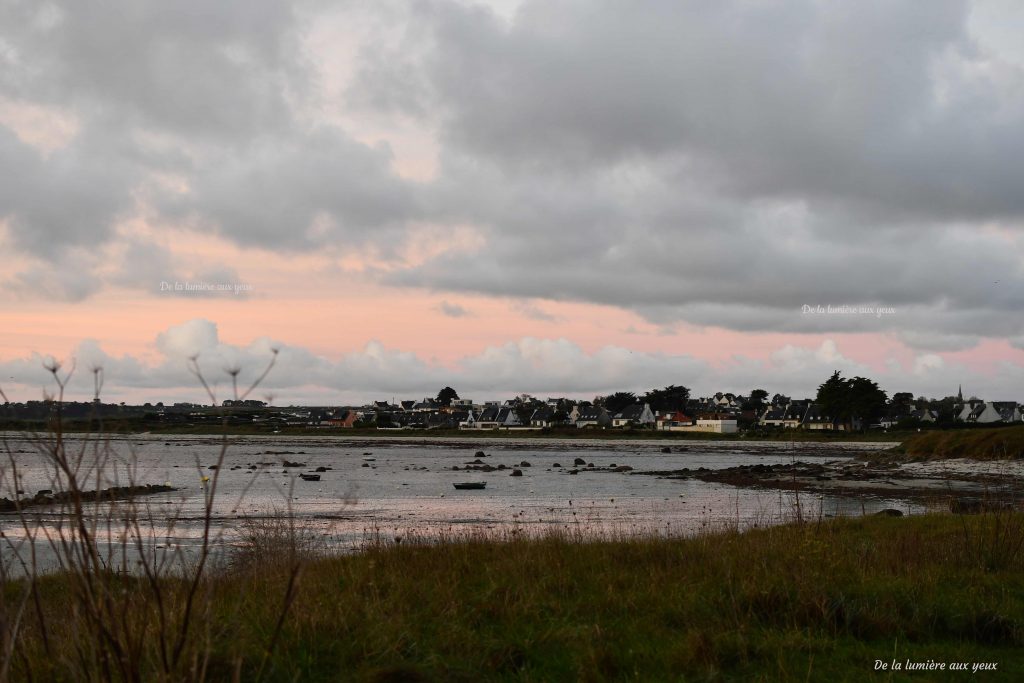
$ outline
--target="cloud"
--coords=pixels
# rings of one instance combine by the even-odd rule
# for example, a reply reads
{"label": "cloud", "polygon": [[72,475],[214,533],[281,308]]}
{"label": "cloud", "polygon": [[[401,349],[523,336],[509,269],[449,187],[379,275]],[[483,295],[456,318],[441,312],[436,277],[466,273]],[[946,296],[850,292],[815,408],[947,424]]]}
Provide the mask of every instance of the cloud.
{"label": "cloud", "polygon": [[[273,393],[280,402],[325,404],[360,403],[383,397],[431,395],[447,384],[475,400],[490,400],[523,393],[586,398],[619,390],[640,392],[676,383],[690,387],[695,395],[709,395],[717,391],[748,392],[755,386],[797,397],[813,397],[818,386],[837,369],[846,377],[858,375],[875,379],[888,392],[904,391],[938,397],[953,395],[964,377],[972,377],[970,391],[989,399],[1019,400],[1017,393],[1024,378],[1024,367],[1003,363],[987,376],[933,354],[919,354],[907,368],[893,361],[880,371],[848,357],[832,339],[813,347],[785,344],[763,360],[740,356],[715,364],[686,354],[641,352],[609,344],[589,352],[568,339],[526,337],[500,345],[486,347],[447,366],[429,361],[410,351],[386,347],[376,340],[331,360],[299,346],[260,337],[243,346],[223,343],[215,322],[197,318],[169,328],[156,337],[157,360],[145,361],[130,355],[111,356],[95,340],[84,340],[65,362],[65,369],[77,365],[68,397],[92,397],[92,366],[103,366],[107,399],[207,401],[196,377],[189,370],[189,358],[196,357],[201,373],[220,399],[231,397],[230,368],[240,368],[239,387],[243,390],[258,377],[277,352],[275,366],[255,396]],[[36,354],[0,362],[0,374],[6,392],[16,398],[34,398],[51,381],[43,368],[44,355]]]}
{"label": "cloud", "polygon": [[437,310],[447,317],[456,318],[473,317],[473,312],[457,303],[453,303],[443,300],[436,307]]}
{"label": "cloud", "polygon": [[516,301],[511,304],[511,309],[515,312],[529,319],[542,322],[556,322],[560,319],[536,305],[527,301]]}
{"label": "cloud", "polygon": [[[942,1],[923,17],[912,3],[790,4],[650,2],[643,11],[614,0],[591,3],[524,1],[511,21],[481,7],[439,1],[413,14],[430,52],[413,66],[406,57],[392,78],[376,59],[353,87],[373,77],[372,96],[391,112],[401,101],[380,94],[389,85],[431,95],[429,107],[419,100],[405,112],[440,128],[442,172],[434,188],[439,203],[487,230],[487,248],[473,254],[448,255],[389,276],[390,282],[493,295],[593,302],[629,308],[655,322],[683,321],[746,331],[822,332],[908,331],[919,344],[951,344],[950,337],[1020,335],[1022,323],[1009,313],[1024,303],[1020,224],[1024,206],[1013,169],[1024,144],[1024,92],[1024,69],[979,44],[969,29],[970,3]],[[894,307],[898,314],[880,319],[797,315],[804,304]]]}
{"label": "cloud", "polygon": [[[137,276],[129,263],[119,275],[97,262],[70,271],[82,249],[99,251],[128,241],[120,225],[141,217],[169,233],[212,232],[244,249],[373,256],[363,276],[398,287],[504,298],[522,314],[544,319],[543,301],[581,301],[630,309],[661,328],[682,322],[749,332],[890,333],[922,353],[970,347],[976,339],[1024,337],[1023,194],[1018,166],[1024,147],[1024,65],[976,1],[935,0],[923,14],[917,2],[645,2],[642,9],[620,0],[529,0],[498,10],[463,0],[390,1],[362,7],[249,0],[166,3],[119,0],[97,9],[73,2],[7,2],[0,10],[0,193],[6,244],[28,264],[6,277],[5,290],[78,300]],[[396,172],[404,163],[383,120],[400,120],[420,147],[437,148],[431,179],[412,182]],[[895,311],[884,315],[802,315],[802,306],[880,306]],[[232,267],[171,273],[189,278],[238,277]],[[469,248],[442,248],[455,226],[474,237]],[[61,125],[38,127],[25,112],[41,112]],[[147,257],[159,267],[174,268],[154,247]],[[369,31],[351,31],[355,15]]]}
{"label": "cloud", "polygon": [[187,359],[215,349],[220,345],[217,324],[205,319],[194,319],[178,325],[173,326],[158,335],[156,339],[156,347],[163,355],[180,360]]}

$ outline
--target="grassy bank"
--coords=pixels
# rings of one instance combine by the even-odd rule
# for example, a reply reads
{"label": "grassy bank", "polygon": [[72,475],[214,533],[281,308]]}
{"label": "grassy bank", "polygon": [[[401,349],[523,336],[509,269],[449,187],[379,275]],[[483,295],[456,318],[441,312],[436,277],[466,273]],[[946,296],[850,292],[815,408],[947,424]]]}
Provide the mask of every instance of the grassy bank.
{"label": "grassy bank", "polygon": [[[1018,680],[1024,673],[1024,570],[1020,546],[1024,519],[1021,515],[931,516],[908,518],[866,518],[713,534],[682,540],[631,539],[583,543],[570,535],[536,540],[465,539],[436,546],[382,543],[357,556],[313,559],[303,566],[288,616],[276,630],[290,574],[287,563],[268,563],[275,553],[258,552],[258,562],[206,580],[185,655],[193,673],[214,680],[300,680],[412,681],[709,680],[890,680],[889,675],[873,673],[874,661],[999,662],[997,671],[984,673],[985,680]],[[13,680],[76,680],[103,672],[87,637],[97,629],[77,616],[66,575],[41,579],[39,612],[47,625],[45,644],[35,610],[26,609],[11,663]],[[124,586],[126,630],[137,635],[143,680],[159,680],[155,609],[132,579],[109,577]],[[934,674],[915,672],[892,680],[947,680]],[[167,582],[163,599],[179,599],[185,587]],[[15,602],[21,585],[5,586],[6,606]]]}
{"label": "grassy bank", "polygon": [[907,456],[914,458],[928,459],[969,458],[983,460],[1024,458],[1024,425],[1000,428],[942,431],[927,432],[915,435],[904,441],[901,451]]}

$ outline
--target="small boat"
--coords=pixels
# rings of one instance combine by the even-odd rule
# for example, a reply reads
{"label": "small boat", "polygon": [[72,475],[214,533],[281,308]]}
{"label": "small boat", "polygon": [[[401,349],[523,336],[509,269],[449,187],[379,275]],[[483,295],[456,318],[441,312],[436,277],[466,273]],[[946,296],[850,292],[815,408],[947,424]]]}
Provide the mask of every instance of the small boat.
{"label": "small boat", "polygon": [[486,486],[486,482],[461,482],[459,483],[454,483],[453,486],[457,489],[463,490],[474,489],[484,489]]}
{"label": "small boat", "polygon": [[300,474],[300,479],[307,481],[320,481],[321,477],[320,474]]}

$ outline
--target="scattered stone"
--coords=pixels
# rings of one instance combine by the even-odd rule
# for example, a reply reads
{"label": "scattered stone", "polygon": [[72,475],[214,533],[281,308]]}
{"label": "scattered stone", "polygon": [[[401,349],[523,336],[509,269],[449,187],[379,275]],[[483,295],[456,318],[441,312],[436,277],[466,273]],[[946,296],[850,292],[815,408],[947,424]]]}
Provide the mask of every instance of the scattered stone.
{"label": "scattered stone", "polygon": [[502,470],[506,469],[506,466],[503,464],[499,464],[497,469]]}
{"label": "scattered stone", "polygon": [[515,477],[519,477],[523,476],[523,474],[522,470],[518,469],[513,469],[511,475],[509,475]]}
{"label": "scattered stone", "polygon": [[361,467],[367,468],[371,466],[367,463],[362,463]]}
{"label": "scattered stone", "polygon": [[586,465],[586,461],[583,459],[578,457],[574,459],[574,465],[578,466],[585,465]]}
{"label": "scattered stone", "polygon": [[896,509],[888,508],[879,511],[875,513],[875,516],[896,517],[900,517],[905,516],[903,512]]}
{"label": "scattered stone", "polygon": [[[99,500],[115,500],[129,498],[140,495],[170,492],[179,490],[173,487],[165,485],[134,485],[136,486],[113,487],[106,489],[80,492],[79,496],[83,502],[91,502]],[[46,505],[71,501],[73,492],[63,491],[55,494],[50,490],[40,490],[34,497],[17,500],[10,500],[6,498],[0,498],[0,511],[6,512],[33,505]],[[17,490],[18,495],[24,494],[24,490]]]}
{"label": "scattered stone", "polygon": [[328,471],[329,468],[322,466],[315,468],[315,472],[319,473]]}
{"label": "scattered stone", "polygon": [[665,448],[664,446],[661,450],[662,453],[671,453],[671,448],[667,446]]}
{"label": "scattered stone", "polygon": [[479,458],[484,457],[488,457],[486,453],[481,450],[479,450],[475,452],[475,457]]}
{"label": "scattered stone", "polygon": [[630,466],[625,465],[621,466],[618,466],[613,468],[614,473],[615,472],[628,472],[633,470],[634,469]]}
{"label": "scattered stone", "polygon": [[306,464],[294,461],[283,460],[283,466],[287,468],[296,467],[306,467]]}
{"label": "scattered stone", "polygon": [[531,467],[531,463],[530,463],[527,461],[523,461],[520,463],[520,467]]}
{"label": "scattered stone", "polygon": [[559,463],[554,463],[553,466],[555,468],[562,468],[562,465]]}

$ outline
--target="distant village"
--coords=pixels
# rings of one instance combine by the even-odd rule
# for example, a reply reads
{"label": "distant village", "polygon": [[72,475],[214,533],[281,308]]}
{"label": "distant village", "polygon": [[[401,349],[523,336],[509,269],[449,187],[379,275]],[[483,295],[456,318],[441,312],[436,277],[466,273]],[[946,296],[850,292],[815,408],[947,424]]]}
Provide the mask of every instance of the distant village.
{"label": "distant village", "polygon": [[[987,401],[972,397],[965,400],[962,391],[942,399],[913,398],[910,393],[896,393],[890,399],[874,385],[881,398],[861,415],[829,408],[829,403],[809,398],[798,399],[757,389],[746,395],[721,392],[693,399],[686,388],[674,385],[639,396],[629,392],[618,392],[588,400],[561,398],[538,398],[525,393],[508,399],[479,402],[459,396],[455,390],[447,386],[436,396],[413,400],[381,400],[358,406],[272,406],[257,400],[225,400],[218,406],[187,403],[133,405],[79,402],[62,403],[61,414],[67,420],[122,418],[147,425],[184,428],[224,422],[268,432],[282,429],[463,430],[648,430],[732,434],[736,432],[792,429],[846,431],[936,428],[959,426],[1022,423],[1021,405],[1013,401]],[[53,417],[53,402],[31,401],[3,405],[5,423],[29,424]]]}

